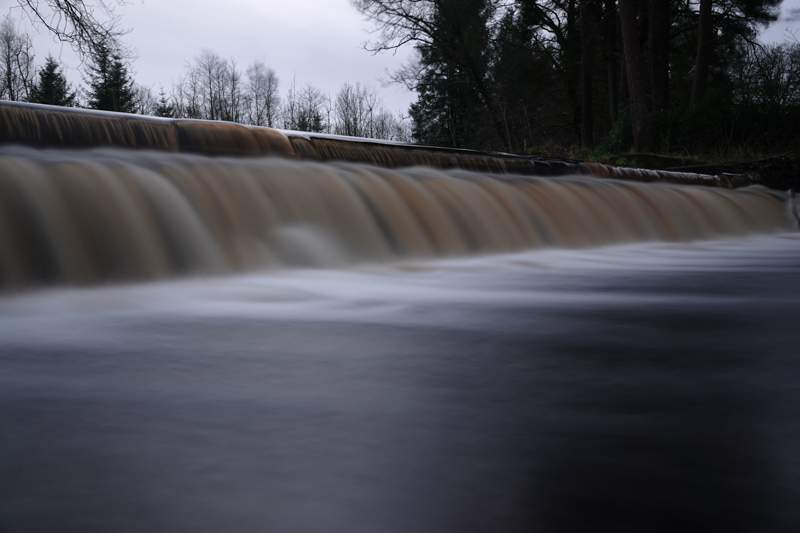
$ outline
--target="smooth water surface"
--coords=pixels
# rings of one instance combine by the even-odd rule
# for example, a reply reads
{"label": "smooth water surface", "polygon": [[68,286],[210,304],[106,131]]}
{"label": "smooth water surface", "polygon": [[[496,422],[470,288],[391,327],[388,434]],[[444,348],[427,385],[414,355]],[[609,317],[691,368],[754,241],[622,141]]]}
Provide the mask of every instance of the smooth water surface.
{"label": "smooth water surface", "polygon": [[241,277],[192,278],[174,282],[16,293],[0,298],[0,532],[186,531],[297,532],[633,531],[799,531],[800,522],[800,237],[787,234],[723,241],[670,244],[639,244],[574,251],[554,250],[433,262],[417,260],[344,270],[278,270]]}

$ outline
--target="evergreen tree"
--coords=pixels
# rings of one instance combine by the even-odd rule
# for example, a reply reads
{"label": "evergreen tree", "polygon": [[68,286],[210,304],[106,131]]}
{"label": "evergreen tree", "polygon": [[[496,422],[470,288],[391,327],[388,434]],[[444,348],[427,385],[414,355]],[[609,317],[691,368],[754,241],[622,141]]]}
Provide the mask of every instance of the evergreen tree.
{"label": "evergreen tree", "polygon": [[96,51],[93,55],[90,67],[89,92],[89,107],[94,109],[133,113],[135,111],[136,100],[133,82],[129,75],[128,68],[117,51],[113,51],[106,43],[98,46]]}
{"label": "evergreen tree", "polygon": [[38,82],[32,87],[29,102],[46,104],[71,107],[75,105],[76,93],[69,85],[58,63],[52,56],[48,56],[45,64],[40,70],[38,74]]}
{"label": "evergreen tree", "polygon": [[432,32],[428,42],[418,44],[420,71],[415,88],[419,96],[410,109],[416,140],[426,144],[471,147],[492,146],[505,149],[505,130],[492,88],[489,69],[490,36],[487,27],[492,14],[492,3],[487,0],[439,0],[431,15]]}
{"label": "evergreen tree", "polygon": [[175,106],[170,103],[163,89],[159,92],[159,98],[155,110],[155,116],[169,118],[173,118],[175,115]]}

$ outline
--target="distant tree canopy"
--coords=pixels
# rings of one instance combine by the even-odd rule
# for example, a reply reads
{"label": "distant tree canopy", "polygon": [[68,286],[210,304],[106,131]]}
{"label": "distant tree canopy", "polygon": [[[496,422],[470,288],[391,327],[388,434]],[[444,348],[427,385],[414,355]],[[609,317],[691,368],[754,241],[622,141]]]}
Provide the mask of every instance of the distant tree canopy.
{"label": "distant tree canopy", "polygon": [[72,90],[64,75],[58,63],[52,56],[48,56],[44,65],[39,71],[37,83],[32,87],[29,102],[70,107],[76,105],[76,92]]}
{"label": "distant tree canopy", "polygon": [[329,96],[309,83],[299,89],[293,79],[282,97],[277,73],[258,60],[245,68],[244,76],[234,60],[227,60],[210,50],[204,50],[189,63],[182,78],[175,87],[169,100],[172,116],[213,120],[225,120],[261,126],[280,127],[293,130],[344,134],[411,142],[411,134],[404,118],[386,111],[377,94],[361,85],[345,83],[335,96]]}
{"label": "distant tree canopy", "polygon": [[[418,52],[417,62],[402,69],[395,78],[416,90],[419,98],[410,108],[416,140],[431,144],[525,151],[546,144],[601,146],[616,150],[723,151],[738,145],[775,147],[774,141],[795,142],[799,117],[794,78],[799,61],[797,44],[767,48],[756,41],[759,29],[776,20],[781,0],[353,0],[353,4],[374,23],[376,37],[366,48],[378,52],[412,44]],[[769,129],[759,133],[751,125],[755,120]],[[748,98],[752,94],[770,94],[761,98]]]}

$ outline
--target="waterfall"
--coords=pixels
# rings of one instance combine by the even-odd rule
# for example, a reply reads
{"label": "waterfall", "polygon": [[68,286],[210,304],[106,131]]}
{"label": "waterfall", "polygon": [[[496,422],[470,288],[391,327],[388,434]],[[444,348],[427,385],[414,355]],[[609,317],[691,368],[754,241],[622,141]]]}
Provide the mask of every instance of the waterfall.
{"label": "waterfall", "polygon": [[16,288],[49,283],[86,284],[294,266],[340,266],[359,262],[503,252],[540,247],[583,247],[647,240],[681,241],[790,228],[785,195],[759,187],[734,190],[660,183],[642,183],[575,175],[542,177],[426,167],[388,168],[348,162],[317,162],[275,157],[211,157],[182,153],[108,148],[89,150],[45,150],[11,146],[0,148],[0,287]]}

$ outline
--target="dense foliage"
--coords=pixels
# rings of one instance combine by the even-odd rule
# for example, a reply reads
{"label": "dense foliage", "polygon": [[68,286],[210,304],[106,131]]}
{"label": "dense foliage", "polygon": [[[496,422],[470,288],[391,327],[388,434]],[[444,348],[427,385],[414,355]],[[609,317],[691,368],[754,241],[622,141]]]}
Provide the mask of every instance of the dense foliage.
{"label": "dense foliage", "polygon": [[39,70],[38,81],[31,89],[29,98],[29,102],[70,107],[76,105],[76,92],[71,88],[64,75],[58,63],[52,56],[48,56],[44,66]]}
{"label": "dense foliage", "polygon": [[94,109],[123,112],[134,112],[136,108],[136,99],[133,82],[128,72],[128,68],[118,51],[113,50],[110,45],[98,45],[97,51],[92,55],[89,70],[89,82],[88,107]]}
{"label": "dense foliage", "polygon": [[417,141],[430,144],[524,151],[547,144],[578,145],[616,150],[729,152],[733,150],[778,150],[796,147],[800,114],[799,97],[800,45],[765,46],[757,43],[758,30],[776,19],[781,0],[355,0],[356,7],[374,22],[378,37],[370,46],[373,50],[388,50],[411,44],[418,50],[418,61],[397,75],[420,95],[411,110]]}

